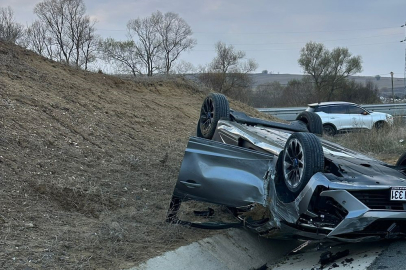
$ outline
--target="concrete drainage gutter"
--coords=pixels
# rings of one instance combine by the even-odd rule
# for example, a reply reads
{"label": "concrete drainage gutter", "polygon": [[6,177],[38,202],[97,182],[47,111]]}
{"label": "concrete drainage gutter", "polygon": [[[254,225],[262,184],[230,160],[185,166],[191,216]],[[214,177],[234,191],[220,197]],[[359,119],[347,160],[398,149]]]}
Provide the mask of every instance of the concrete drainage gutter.
{"label": "concrete drainage gutter", "polygon": [[130,270],[151,270],[155,269],[178,270],[188,270],[192,269],[211,270],[223,270],[227,269],[234,270],[245,270],[258,269],[266,265],[271,265],[280,259],[295,247],[297,247],[299,242],[295,241],[269,240],[242,229],[233,229],[224,234],[218,235],[198,241],[186,246],[183,246],[173,251],[167,252],[160,256],[155,257],[136,267],[131,268]]}
{"label": "concrete drainage gutter", "polygon": [[[289,270],[320,269],[319,258],[322,252],[329,251],[334,253],[348,249],[350,255],[335,262],[325,265],[325,269],[349,270],[358,269],[367,269],[373,262],[389,244],[389,242],[353,243],[338,243],[335,245],[323,244],[320,250],[312,244],[305,248],[300,253],[287,257],[283,257],[303,242],[292,240],[275,240],[262,238],[252,232],[242,229],[231,229],[224,234],[218,235],[195,242],[151,259],[128,270],[154,270],[158,269],[173,270],[188,270],[192,269],[207,270],[246,270],[269,269],[264,266],[271,266],[276,270]],[[317,241],[313,244],[317,245]]]}

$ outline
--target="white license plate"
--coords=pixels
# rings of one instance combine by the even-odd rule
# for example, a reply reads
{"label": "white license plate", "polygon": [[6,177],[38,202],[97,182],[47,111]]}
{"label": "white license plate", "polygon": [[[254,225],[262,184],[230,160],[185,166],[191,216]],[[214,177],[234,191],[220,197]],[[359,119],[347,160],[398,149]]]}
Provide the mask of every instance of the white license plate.
{"label": "white license plate", "polygon": [[392,187],[391,192],[390,200],[395,201],[406,201],[406,187]]}

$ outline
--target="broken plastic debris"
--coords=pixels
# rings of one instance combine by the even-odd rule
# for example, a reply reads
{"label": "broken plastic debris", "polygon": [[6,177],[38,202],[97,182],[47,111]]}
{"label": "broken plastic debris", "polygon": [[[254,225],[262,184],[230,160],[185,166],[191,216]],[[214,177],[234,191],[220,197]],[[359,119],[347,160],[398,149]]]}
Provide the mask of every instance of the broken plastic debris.
{"label": "broken plastic debris", "polygon": [[337,260],[338,259],[342,258],[349,255],[349,251],[348,249],[343,251],[337,252],[337,253],[333,255],[331,251],[327,251],[321,254],[320,259],[320,261],[318,261],[322,264],[320,265],[324,265],[328,263],[331,263]]}

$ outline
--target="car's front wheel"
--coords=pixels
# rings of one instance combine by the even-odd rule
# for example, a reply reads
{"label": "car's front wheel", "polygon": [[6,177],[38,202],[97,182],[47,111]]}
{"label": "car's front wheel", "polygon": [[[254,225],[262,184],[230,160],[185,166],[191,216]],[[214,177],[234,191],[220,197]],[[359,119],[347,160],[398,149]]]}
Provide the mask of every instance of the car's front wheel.
{"label": "car's front wheel", "polygon": [[288,139],[283,150],[281,159],[283,159],[282,166],[284,182],[288,190],[296,197],[303,189],[314,174],[323,170],[324,166],[324,158],[323,149],[319,140],[314,134],[298,132],[300,133],[293,133]]}
{"label": "car's front wheel", "polygon": [[387,128],[388,126],[388,124],[384,121],[379,121],[374,124],[374,128],[377,130],[383,130]]}

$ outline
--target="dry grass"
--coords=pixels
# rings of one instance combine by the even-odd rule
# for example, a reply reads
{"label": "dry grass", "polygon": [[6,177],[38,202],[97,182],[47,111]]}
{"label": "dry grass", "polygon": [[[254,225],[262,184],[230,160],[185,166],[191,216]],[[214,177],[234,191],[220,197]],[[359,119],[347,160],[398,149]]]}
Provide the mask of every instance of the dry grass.
{"label": "dry grass", "polygon": [[404,122],[401,118],[397,118],[393,126],[393,127],[380,130],[375,130],[377,129],[355,132],[351,132],[337,135],[333,137],[324,137],[327,139],[351,149],[365,154],[392,164],[395,164],[399,156],[406,151],[406,127]]}
{"label": "dry grass", "polygon": [[[74,69],[49,60],[16,46],[0,43],[0,179],[2,187],[0,191],[0,269],[112,269],[127,268],[166,251],[210,235],[210,232],[165,223],[166,213],[177,177],[188,137],[195,134],[200,107],[206,93],[194,84],[180,78],[126,80],[102,74],[95,74]],[[241,103],[231,101],[231,107],[257,117],[262,116],[256,110]]]}

